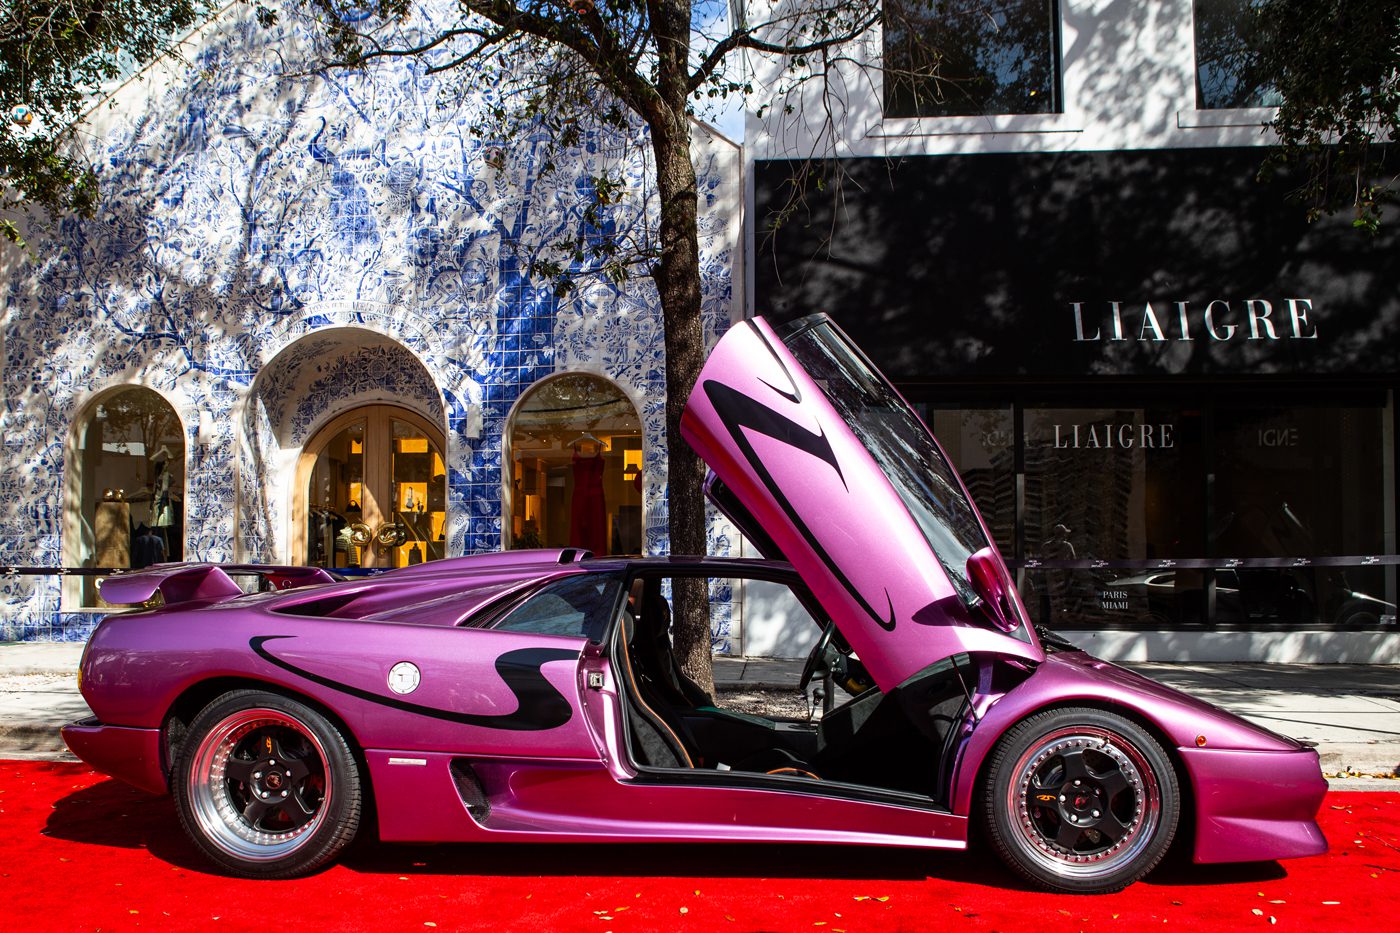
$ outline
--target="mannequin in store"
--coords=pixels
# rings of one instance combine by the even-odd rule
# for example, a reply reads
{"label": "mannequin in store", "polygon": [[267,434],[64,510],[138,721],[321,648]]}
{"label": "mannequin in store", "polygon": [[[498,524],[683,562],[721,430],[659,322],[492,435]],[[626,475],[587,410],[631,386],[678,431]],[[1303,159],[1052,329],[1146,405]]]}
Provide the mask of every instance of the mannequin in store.
{"label": "mannequin in store", "polygon": [[604,461],[602,454],[603,444],[595,436],[585,434],[573,443],[572,467],[574,484],[571,505],[571,516],[569,540],[571,546],[584,548],[598,555],[607,554],[606,526],[606,508],[603,485]]}
{"label": "mannequin in store", "polygon": [[168,449],[163,446],[152,459],[155,463],[156,477],[152,485],[150,509],[147,523],[162,542],[164,555],[171,554],[171,537],[176,520],[176,508],[179,498],[173,490],[173,480],[171,472],[167,467],[169,456]]}
{"label": "mannequin in store", "polygon": [[[350,520],[331,509],[322,507],[313,507],[308,512],[308,560],[312,565],[326,567],[336,566],[332,555],[338,550],[345,551],[349,545],[342,546],[340,536],[343,530],[348,534],[347,527]],[[357,521],[361,511],[355,500],[351,500],[346,509],[347,514]]]}

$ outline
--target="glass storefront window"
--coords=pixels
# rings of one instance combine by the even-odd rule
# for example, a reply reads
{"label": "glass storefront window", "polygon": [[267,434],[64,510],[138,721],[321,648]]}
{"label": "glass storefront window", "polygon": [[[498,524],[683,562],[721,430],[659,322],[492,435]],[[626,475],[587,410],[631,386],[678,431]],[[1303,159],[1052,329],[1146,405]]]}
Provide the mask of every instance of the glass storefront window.
{"label": "glass storefront window", "polygon": [[580,547],[598,554],[641,554],[642,546],[643,457],[641,423],[635,407],[617,386],[602,377],[576,373],[552,377],[531,388],[518,403],[509,430],[511,466],[507,476],[509,509],[508,546],[514,548],[552,547]]}
{"label": "glass storefront window", "polygon": [[912,3],[886,4],[884,34],[885,116],[890,117],[936,117],[1059,113],[1059,14],[1056,0],[1007,0],[992,5],[975,0],[950,0],[936,4]]}
{"label": "glass storefront window", "polygon": [[307,547],[306,561],[308,565],[326,568],[360,567],[360,541],[355,536],[351,525],[362,520],[362,502],[364,498],[364,454],[366,421],[362,419],[354,422],[336,433],[321,449],[316,458],[308,488]]}
{"label": "glass storefront window", "polygon": [[[1150,561],[1200,555],[1204,546],[1204,483],[1201,471],[1201,417],[1199,411],[1153,407],[1043,408],[1025,411],[1025,554],[1040,561],[1103,560]],[[1045,624],[1071,626],[1141,622],[1201,622],[1203,578],[1197,570],[1153,574],[1140,569],[1050,568],[1028,577],[1034,590],[1022,594],[1034,618]]]}
{"label": "glass storefront window", "polygon": [[1394,568],[1383,566],[1325,566],[1327,559],[1386,554],[1386,474],[1379,451],[1389,448],[1384,407],[1368,406],[1222,407],[1216,416],[1211,553],[1225,557],[1306,560],[1307,567],[1245,567],[1220,574],[1215,593],[1215,617],[1219,622],[1299,624],[1320,623],[1352,627],[1373,625],[1395,618]]}
{"label": "glass storefront window", "polygon": [[1388,629],[1397,623],[1392,412],[1384,392],[1269,393],[1240,389],[1186,399],[1186,404],[1147,401],[1134,405],[951,405],[941,400],[920,408],[973,495],[1004,556],[1017,570],[1023,597],[1036,622],[1062,628],[1297,627]]}
{"label": "glass storefront window", "polygon": [[373,404],[338,417],[320,431],[304,451],[302,498],[294,508],[305,508],[304,557],[307,564],[327,568],[396,568],[441,559],[445,554],[445,504],[446,476],[442,434],[428,422],[402,409]]}
{"label": "glass storefront window", "polygon": [[444,557],[446,512],[444,507],[445,463],[441,453],[422,430],[404,421],[392,419],[391,499],[395,523],[407,533],[399,543],[391,545],[394,549],[392,560],[393,566],[408,566]]}
{"label": "glass storefront window", "polygon": [[970,408],[926,410],[924,406],[916,406],[950,459],[955,464],[997,547],[1006,555],[1015,554],[1015,442],[1013,418],[1011,408]]}
{"label": "glass storefront window", "polygon": [[[84,411],[75,426],[72,470],[77,501],[70,500],[69,532],[65,542],[65,563],[92,568],[142,568],[156,563],[182,561],[184,533],[185,445],[183,430],[172,406],[153,390],[129,386],[106,394]],[[96,590],[97,576],[72,577],[66,599],[83,607],[105,607]]]}

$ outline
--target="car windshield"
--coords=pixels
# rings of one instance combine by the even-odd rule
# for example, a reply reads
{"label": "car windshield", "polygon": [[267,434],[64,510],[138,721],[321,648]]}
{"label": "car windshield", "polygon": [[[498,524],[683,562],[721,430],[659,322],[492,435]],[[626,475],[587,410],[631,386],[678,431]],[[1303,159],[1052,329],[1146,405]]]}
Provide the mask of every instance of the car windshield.
{"label": "car windshield", "polygon": [[817,384],[884,473],[925,536],[945,572],[964,602],[974,606],[978,601],[966,570],[968,557],[989,544],[973,508],[953,470],[916,414],[850,340],[823,314],[796,321],[782,336],[786,346]]}

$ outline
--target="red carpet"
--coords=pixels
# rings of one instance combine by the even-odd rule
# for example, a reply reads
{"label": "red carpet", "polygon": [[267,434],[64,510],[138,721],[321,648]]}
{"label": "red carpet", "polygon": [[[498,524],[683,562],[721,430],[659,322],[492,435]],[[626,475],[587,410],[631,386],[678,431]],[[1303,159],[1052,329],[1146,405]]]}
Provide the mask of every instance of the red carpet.
{"label": "red carpet", "polygon": [[1097,897],[1048,895],[1026,891],[989,856],[833,847],[769,846],[358,846],[341,864],[314,877],[289,882],[248,882],[213,875],[181,833],[169,798],[153,798],[74,764],[0,761],[0,914],[5,928],[22,931],[159,929],[318,930],[517,929],[615,931],[667,930],[734,931],[1057,930],[1221,929],[1364,930],[1396,929],[1400,895],[1400,793],[1333,793],[1324,804],[1321,822],[1333,849],[1326,857],[1245,866],[1170,865],[1120,894]]}

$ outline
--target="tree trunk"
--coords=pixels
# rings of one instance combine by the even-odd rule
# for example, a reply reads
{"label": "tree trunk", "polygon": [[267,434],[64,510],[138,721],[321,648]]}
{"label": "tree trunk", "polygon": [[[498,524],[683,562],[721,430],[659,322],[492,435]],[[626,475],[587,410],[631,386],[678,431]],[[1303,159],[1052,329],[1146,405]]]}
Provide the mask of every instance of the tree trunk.
{"label": "tree trunk", "polygon": [[[680,435],[680,418],[704,359],[697,215],[697,183],[690,153],[690,126],[681,106],[664,128],[653,124],[651,138],[657,166],[657,182],[660,199],[660,259],[654,271],[664,322],[666,362],[666,411],[670,550],[677,555],[704,555],[707,551],[707,524],[703,488],[705,465]],[[673,637],[675,657],[684,673],[708,693],[714,694],[708,587],[704,578],[677,578],[673,585]]]}

